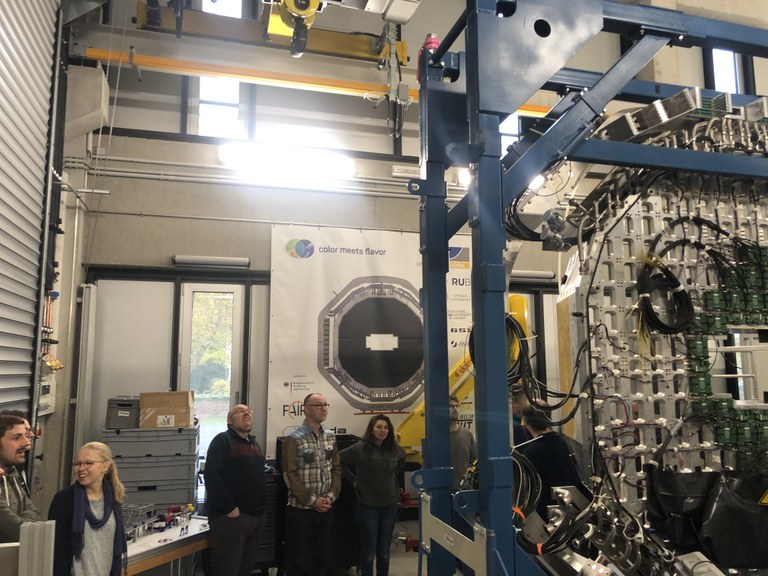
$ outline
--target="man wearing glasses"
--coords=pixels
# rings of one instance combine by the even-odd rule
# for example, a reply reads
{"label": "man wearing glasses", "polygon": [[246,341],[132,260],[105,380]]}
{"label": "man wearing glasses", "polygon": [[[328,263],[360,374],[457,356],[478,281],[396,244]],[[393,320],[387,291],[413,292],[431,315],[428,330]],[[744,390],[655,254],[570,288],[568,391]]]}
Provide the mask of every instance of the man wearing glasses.
{"label": "man wearing glasses", "polygon": [[13,415],[5,414],[0,416],[0,486],[0,543],[19,542],[20,527],[23,522],[34,522],[39,520],[39,512],[20,486],[17,467],[23,464],[30,446],[30,441],[22,418]]}
{"label": "man wearing glasses", "polygon": [[332,432],[326,430],[321,426],[327,417],[329,404],[322,394],[313,393],[304,398],[305,419],[302,425],[284,439],[281,462],[284,478],[289,490],[289,496],[286,517],[285,570],[287,576],[324,575],[331,526],[331,510],[333,503],[338,497],[341,486],[341,468],[335,437]]}
{"label": "man wearing glasses", "polygon": [[264,526],[265,495],[264,452],[250,433],[253,423],[253,411],[241,404],[232,408],[227,417],[228,430],[218,434],[211,442],[208,449],[204,474],[207,497],[207,509],[213,552],[214,571],[217,576],[248,576],[252,574],[258,553],[258,541]]}

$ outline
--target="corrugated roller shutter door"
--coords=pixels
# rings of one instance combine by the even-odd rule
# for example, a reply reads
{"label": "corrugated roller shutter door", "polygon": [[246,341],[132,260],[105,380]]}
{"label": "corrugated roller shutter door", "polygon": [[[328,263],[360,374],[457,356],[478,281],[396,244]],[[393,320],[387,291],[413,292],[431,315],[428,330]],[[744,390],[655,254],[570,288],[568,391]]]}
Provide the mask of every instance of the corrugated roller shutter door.
{"label": "corrugated roller shutter door", "polygon": [[58,0],[0,0],[0,408],[27,408],[33,387],[36,325],[44,216],[45,184],[52,74]]}

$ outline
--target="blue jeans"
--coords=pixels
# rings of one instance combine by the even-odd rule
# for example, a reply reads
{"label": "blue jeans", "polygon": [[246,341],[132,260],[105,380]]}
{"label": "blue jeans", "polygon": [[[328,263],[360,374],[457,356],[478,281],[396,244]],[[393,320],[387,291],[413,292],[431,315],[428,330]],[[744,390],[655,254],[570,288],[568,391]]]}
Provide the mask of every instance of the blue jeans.
{"label": "blue jeans", "polygon": [[397,519],[397,503],[383,508],[368,507],[358,502],[355,511],[355,517],[359,531],[360,549],[360,558],[359,562],[360,576],[373,576],[373,565],[374,555],[376,558],[376,576],[388,576],[389,571],[390,547],[395,524]]}

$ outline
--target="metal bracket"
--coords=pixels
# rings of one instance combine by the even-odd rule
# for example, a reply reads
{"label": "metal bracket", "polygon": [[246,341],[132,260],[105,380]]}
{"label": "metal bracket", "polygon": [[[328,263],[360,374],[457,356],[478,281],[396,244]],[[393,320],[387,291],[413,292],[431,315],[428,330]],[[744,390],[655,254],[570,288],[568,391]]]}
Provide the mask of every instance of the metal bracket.
{"label": "metal bracket", "polygon": [[428,490],[438,488],[450,488],[452,481],[452,468],[448,467],[442,467],[438,468],[431,468],[418,470],[411,475],[411,482],[414,487],[423,490]]}
{"label": "metal bracket", "polygon": [[424,551],[428,553],[432,551],[432,543],[438,544],[475,571],[476,574],[488,574],[487,548],[488,544],[488,530],[477,522],[472,525],[474,536],[473,540],[462,534],[446,523],[431,514],[431,499],[427,493],[421,493],[420,498],[421,546]]}
{"label": "metal bracket", "polygon": [[452,500],[453,509],[457,512],[463,515],[472,515],[480,510],[479,491],[475,490],[461,490],[453,495]]}

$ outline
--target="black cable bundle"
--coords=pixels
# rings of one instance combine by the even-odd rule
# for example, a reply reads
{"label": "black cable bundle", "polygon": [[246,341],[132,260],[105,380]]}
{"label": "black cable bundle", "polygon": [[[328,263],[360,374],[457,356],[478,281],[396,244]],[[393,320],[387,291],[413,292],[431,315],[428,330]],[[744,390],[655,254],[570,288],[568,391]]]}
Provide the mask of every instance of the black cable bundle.
{"label": "black cable bundle", "polygon": [[514,463],[519,475],[515,473],[515,478],[519,480],[513,499],[513,506],[519,520],[523,520],[535,511],[541,495],[542,488],[540,476],[532,463],[523,454],[514,449],[511,454]]}
{"label": "black cable bundle", "polygon": [[[513,461],[513,474],[512,511],[516,516],[517,520],[522,521],[535,511],[541,494],[542,487],[539,475],[532,463],[521,453],[513,449],[510,454]],[[474,460],[470,464],[461,482],[460,490],[478,490],[480,485],[478,461]]]}
{"label": "black cable bundle", "polygon": [[[690,294],[685,289],[673,272],[663,263],[662,258],[672,250],[678,247],[691,245],[701,250],[707,250],[701,242],[683,239],[672,242],[667,245],[657,254],[653,253],[659,241],[660,235],[653,240],[650,250],[638,274],[637,285],[639,301],[638,306],[640,310],[642,319],[649,328],[661,334],[676,334],[686,331],[693,322],[694,314],[694,309]],[[664,322],[653,307],[652,294],[665,292],[671,295],[670,300],[671,304],[668,308],[669,316],[673,319],[669,322]],[[675,224],[682,222],[686,218],[677,220]]]}
{"label": "black cable bundle", "polygon": [[519,217],[517,207],[519,202],[523,195],[520,195],[505,208],[504,223],[505,229],[508,235],[517,239],[537,242],[541,240],[540,235],[534,230],[528,227]]}
{"label": "black cable bundle", "polygon": [[[510,314],[505,314],[505,324],[507,371],[507,382],[509,387],[521,381],[525,382],[534,379],[532,366],[530,360],[529,350],[527,336],[521,324]],[[474,326],[470,331],[468,342],[468,349],[470,357],[474,365],[475,360],[474,347]],[[513,353],[515,342],[518,346],[518,352],[516,356]]]}
{"label": "black cable bundle", "polygon": [[[657,256],[649,255],[646,261],[638,275],[637,286],[639,301],[638,305],[644,322],[650,329],[662,334],[676,334],[686,331],[693,322],[694,314],[694,307],[690,296],[674,274]],[[671,320],[666,323],[654,309],[652,299],[653,293],[666,293],[670,294],[670,302],[667,309]],[[658,270],[657,274],[652,272]]]}

